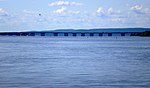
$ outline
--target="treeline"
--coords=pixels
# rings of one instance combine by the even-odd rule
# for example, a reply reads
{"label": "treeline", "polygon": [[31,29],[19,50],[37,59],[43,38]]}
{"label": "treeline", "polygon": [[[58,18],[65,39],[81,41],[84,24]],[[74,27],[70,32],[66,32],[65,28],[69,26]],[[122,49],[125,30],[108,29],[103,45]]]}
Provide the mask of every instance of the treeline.
{"label": "treeline", "polygon": [[131,36],[150,36],[150,31],[147,31],[143,32],[139,32],[131,33]]}
{"label": "treeline", "polygon": [[142,33],[141,32],[141,36],[150,36],[150,31],[146,31]]}

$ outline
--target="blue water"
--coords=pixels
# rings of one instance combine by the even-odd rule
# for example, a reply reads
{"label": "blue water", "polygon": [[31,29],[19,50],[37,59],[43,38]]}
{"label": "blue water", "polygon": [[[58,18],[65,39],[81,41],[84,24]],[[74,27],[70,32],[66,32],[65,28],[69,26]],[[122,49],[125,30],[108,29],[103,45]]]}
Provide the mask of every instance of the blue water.
{"label": "blue water", "polygon": [[64,38],[58,37],[15,37],[0,37],[0,88],[150,88],[150,38],[148,37],[93,37],[89,38],[83,37],[69,37],[71,38],[63,37]]}

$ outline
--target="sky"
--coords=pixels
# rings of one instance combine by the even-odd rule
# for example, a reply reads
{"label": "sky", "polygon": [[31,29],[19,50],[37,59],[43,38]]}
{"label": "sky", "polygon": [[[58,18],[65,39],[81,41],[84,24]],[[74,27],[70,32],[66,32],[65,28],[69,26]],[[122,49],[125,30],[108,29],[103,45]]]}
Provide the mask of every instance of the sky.
{"label": "sky", "polygon": [[150,27],[150,0],[0,0],[0,30],[1,32],[6,31],[22,31],[45,30],[66,29],[83,29],[102,28],[128,28],[141,27],[145,28]]}

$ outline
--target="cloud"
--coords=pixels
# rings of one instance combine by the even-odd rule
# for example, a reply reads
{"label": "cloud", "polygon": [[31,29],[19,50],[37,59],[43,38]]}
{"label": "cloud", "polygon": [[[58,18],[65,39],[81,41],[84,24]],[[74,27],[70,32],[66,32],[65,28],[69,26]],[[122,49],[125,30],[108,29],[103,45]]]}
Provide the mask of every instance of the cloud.
{"label": "cloud", "polygon": [[5,13],[5,10],[2,8],[0,8],[0,14]]}
{"label": "cloud", "polygon": [[[4,10],[0,10],[0,27],[2,28],[1,31],[22,31],[34,29],[45,28],[45,25],[48,25],[47,18],[46,20],[45,14],[38,11],[24,10],[21,12],[8,12]],[[41,15],[38,14],[40,13]]]}
{"label": "cloud", "polygon": [[51,6],[78,6],[83,4],[75,2],[63,1],[55,1],[57,2],[53,2],[48,5]]}
{"label": "cloud", "polygon": [[108,9],[102,9],[104,8],[100,7],[96,10],[96,14],[98,17],[107,18],[109,17],[109,13],[113,13],[109,10],[113,10],[111,9],[106,10]]}
{"label": "cloud", "polygon": [[104,9],[100,7],[101,8],[98,8],[96,12],[99,14],[105,14],[105,13]]}
{"label": "cloud", "polygon": [[114,11],[113,8],[109,8],[107,11],[108,14],[111,15],[116,15],[121,14],[121,11],[117,10],[118,11]]}
{"label": "cloud", "polygon": [[[88,11],[88,9],[84,10],[84,11],[79,9],[70,7],[71,6],[76,6],[74,2],[74,4],[71,2],[65,1],[61,1],[63,2],[58,1],[60,3],[53,2],[53,4],[51,3],[50,2],[50,6],[55,6],[51,12],[50,13],[42,11],[23,10],[22,12],[13,12],[8,10],[8,11],[2,8],[0,8],[0,28],[5,31],[5,29],[9,31],[17,30],[18,31],[24,31],[33,29],[38,30],[46,29],[50,29],[69,28],[85,28],[111,27],[121,27],[136,26],[140,25],[144,27],[147,26],[149,26],[150,19],[150,15],[146,15],[150,13],[150,9],[145,7],[141,5],[134,5],[128,8],[128,10],[120,10],[122,11],[109,7],[111,8],[104,8],[100,7],[96,9],[92,12]],[[71,3],[73,4],[68,4]],[[137,15],[140,14],[142,15]]]}
{"label": "cloud", "polygon": [[57,15],[55,14],[59,15],[68,16],[75,15],[79,15],[80,11],[68,10],[67,7],[60,7],[62,8],[57,9],[51,13],[53,14]]}
{"label": "cloud", "polygon": [[10,16],[6,10],[2,8],[0,8],[0,17],[3,18],[1,17],[6,17]]}
{"label": "cloud", "polygon": [[54,13],[56,13],[60,14],[65,13],[66,9],[66,7],[61,7],[61,8],[54,11]]}
{"label": "cloud", "polygon": [[141,5],[135,5],[131,7],[130,6],[130,10],[137,14],[150,14],[150,9],[148,8],[146,8]]}
{"label": "cloud", "polygon": [[99,7],[96,11],[97,16],[102,17],[106,17],[104,18],[108,17],[106,18],[111,17],[116,17],[117,16],[122,17],[121,14],[122,13],[118,10],[113,10],[113,8],[104,9],[100,7],[100,9]]}
{"label": "cloud", "polygon": [[100,7],[100,9],[99,7],[96,11],[96,17],[99,21],[96,21],[99,23],[101,21],[103,21],[103,22],[112,24],[116,23],[121,24],[123,21],[124,23],[127,18],[126,14],[123,13],[119,10],[115,10],[112,8],[111,7],[106,9]]}
{"label": "cloud", "polygon": [[141,5],[136,5],[134,6],[133,6],[129,9],[134,10],[140,10],[144,7]]}

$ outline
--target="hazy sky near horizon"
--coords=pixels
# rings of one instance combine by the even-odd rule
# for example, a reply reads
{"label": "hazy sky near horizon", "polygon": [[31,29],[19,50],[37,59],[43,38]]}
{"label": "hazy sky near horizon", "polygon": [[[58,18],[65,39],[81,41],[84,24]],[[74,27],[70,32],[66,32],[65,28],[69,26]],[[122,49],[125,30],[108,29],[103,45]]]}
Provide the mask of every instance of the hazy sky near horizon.
{"label": "hazy sky near horizon", "polygon": [[0,31],[21,31],[40,30],[61,29],[80,29],[87,28],[85,29],[95,28],[126,27],[150,27],[150,0],[0,0]]}

